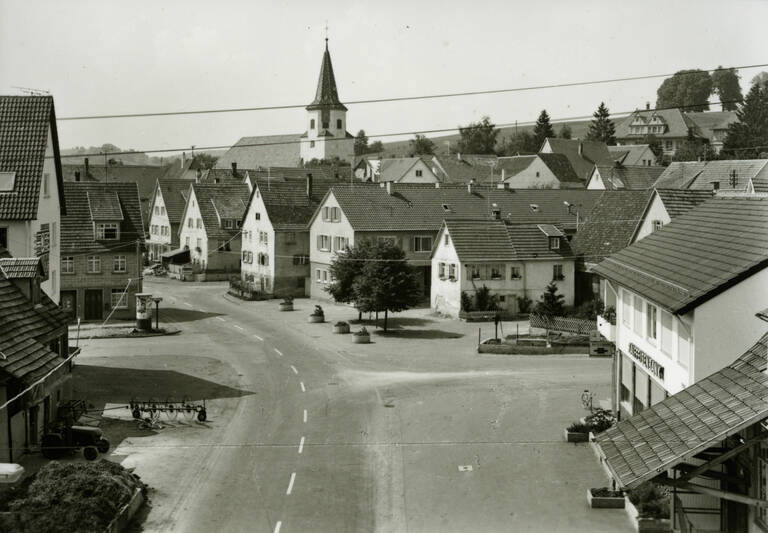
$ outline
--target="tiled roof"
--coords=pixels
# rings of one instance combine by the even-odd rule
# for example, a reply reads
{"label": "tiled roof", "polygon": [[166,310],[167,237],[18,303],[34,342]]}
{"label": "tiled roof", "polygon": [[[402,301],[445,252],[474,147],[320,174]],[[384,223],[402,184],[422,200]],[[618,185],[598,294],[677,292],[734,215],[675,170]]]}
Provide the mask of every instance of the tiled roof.
{"label": "tiled roof", "polygon": [[642,165],[641,158],[649,149],[649,144],[639,144],[635,145],[607,146],[612,157],[616,158],[617,162],[627,165]]}
{"label": "tiled roof", "polygon": [[643,134],[634,134],[630,133],[630,126],[637,116],[647,120],[654,115],[660,117],[666,124],[664,133],[654,133],[656,137],[661,139],[670,138],[682,138],[687,137],[689,128],[693,128],[696,133],[698,133],[698,128],[695,122],[679,109],[664,109],[662,110],[636,111],[621,121],[617,123],[615,137],[618,139],[641,139],[646,136]]}
{"label": "tiled roof", "polygon": [[657,188],[676,189],[687,189],[698,174],[703,170],[707,163],[702,161],[697,161],[693,162],[673,162],[669,164],[655,182],[653,186]]}
{"label": "tiled roof", "polygon": [[768,197],[717,197],[701,204],[657,231],[606,259],[594,268],[595,272],[642,295],[674,313],[681,313],[694,308],[733,284],[768,265]]}
{"label": "tiled roof", "polygon": [[52,133],[57,185],[61,192],[61,173],[53,98],[49,96],[0,96],[0,172],[15,172],[14,190],[9,192],[0,192],[0,220],[29,220],[37,218],[40,191],[49,127]]}
{"label": "tiled roof", "polygon": [[687,212],[694,207],[712,198],[713,194],[709,191],[668,189],[658,189],[657,187],[656,192],[660,198],[670,218],[674,219]]}
{"label": "tiled roof", "polygon": [[573,258],[573,253],[569,241],[561,237],[558,249],[550,249],[548,236],[542,229],[542,225],[528,224],[507,224],[507,230],[511,240],[517,252],[517,259],[522,260],[531,260],[556,259]]}
{"label": "tiled roof", "polygon": [[613,165],[607,166],[601,166],[597,167],[606,190],[616,190],[620,189],[637,190],[643,190],[650,189],[664,170],[664,167],[656,166],[642,166],[644,165],[633,166]]}
{"label": "tiled roof", "polygon": [[[714,181],[719,182],[720,189],[737,190],[742,191],[747,190],[750,179],[754,186],[755,192],[768,192],[768,159],[754,159],[752,160],[715,160],[707,162],[702,170],[689,185],[689,189],[704,190],[712,190]],[[736,172],[736,182],[735,187],[731,182],[732,172]]]}
{"label": "tiled roof", "polygon": [[518,156],[507,156],[498,158],[498,164],[497,169],[500,175],[503,169],[505,178],[505,179],[516,175],[527,169],[537,159],[537,155],[520,155]]}
{"label": "tiled roof", "polygon": [[40,258],[20,258],[9,257],[5,258],[0,258],[0,274],[4,275],[7,279],[34,278],[40,273],[42,267]]}
{"label": "tiled roof", "polygon": [[258,180],[259,192],[265,205],[269,219],[275,229],[290,230],[304,230],[325,195],[334,182],[327,180],[313,180],[311,198],[307,197],[306,179],[292,179],[272,180],[262,179]]}
{"label": "tiled roof", "polygon": [[166,212],[170,223],[174,225],[180,224],[189,190],[191,182],[186,180],[170,179],[162,179],[157,181],[166,208]]}
{"label": "tiled roof", "polygon": [[624,248],[629,245],[651,196],[652,191],[617,190],[619,191],[604,191],[580,227],[571,244],[576,254],[583,256],[586,263],[598,263],[604,258]]}
{"label": "tiled roof", "polygon": [[53,337],[66,331],[68,316],[40,290],[40,305],[35,305],[10,281],[0,274],[0,353],[0,369],[8,374],[29,384],[37,380],[56,367],[62,360],[59,356],[48,349],[47,345]]}
{"label": "tiled roof", "polygon": [[230,238],[238,233],[239,229],[225,229],[220,221],[223,219],[242,220],[247,204],[249,196],[248,186],[244,183],[196,184],[192,184],[206,232],[207,238]]}
{"label": "tiled roof", "polygon": [[576,219],[575,214],[569,214],[564,202],[568,202],[578,206],[582,213],[587,213],[603,191],[588,191],[584,189],[501,189],[475,185],[470,194],[466,185],[443,185],[391,184],[392,194],[388,194],[386,188],[377,184],[361,184],[353,187],[346,185],[335,185],[331,190],[353,228],[357,231],[369,231],[422,229],[436,231],[440,228],[444,218],[479,218],[490,217],[492,204],[496,203],[503,219],[510,223],[550,223],[574,228]]}
{"label": "tiled roof", "polygon": [[398,181],[422,158],[418,157],[409,157],[405,158],[390,158],[381,160],[378,175],[378,181]]}
{"label": "tiled roof", "polygon": [[[599,164],[612,164],[614,160],[605,143],[598,141],[592,141],[571,139],[551,138],[545,139],[553,153],[562,154],[567,158],[580,181],[586,182],[591,175],[594,165]],[[581,146],[581,155],[578,153]]]}
{"label": "tiled roof", "polygon": [[115,191],[103,190],[86,191],[88,201],[91,220],[96,221],[121,221],[124,219],[118,195]]}
{"label": "tiled roof", "polygon": [[295,134],[263,136],[243,137],[217,160],[215,168],[220,169],[230,169],[233,162],[237,163],[239,168],[264,168],[276,166],[283,167],[296,167],[301,159],[299,143],[302,133]]}
{"label": "tiled roof", "polygon": [[768,416],[768,377],[766,370],[768,335],[765,335],[751,348],[733,363],[643,411],[619,423],[596,437],[596,443],[620,487],[633,488],[719,442]]}
{"label": "tiled roof", "polygon": [[[136,251],[127,245],[138,240],[143,241],[145,236],[137,183],[64,182],[64,198],[67,208],[67,215],[61,217],[61,253],[74,252],[104,252],[113,249],[120,249],[130,253]],[[94,220],[109,221],[100,210],[102,203],[91,204],[89,197],[105,197],[109,195],[113,199],[106,206],[108,216],[115,216],[117,207],[122,214],[119,231],[119,239],[113,241],[95,240]],[[98,210],[92,214],[94,208]]]}
{"label": "tiled roof", "polygon": [[550,169],[560,182],[583,183],[576,174],[569,160],[564,154],[556,153],[540,153],[536,155],[546,164],[546,166]]}
{"label": "tiled roof", "polygon": [[305,109],[310,110],[323,108],[343,110],[348,109],[340,102],[334,74],[331,59],[326,40],[326,46],[322,61],[315,98]]}
{"label": "tiled roof", "polygon": [[[467,183],[473,179],[479,182],[487,183],[491,178],[491,174],[492,168],[487,164],[479,164],[488,160],[475,161],[479,163],[475,165],[466,160],[463,155],[435,155],[430,158],[424,157],[425,161],[439,179],[441,183]],[[493,169],[494,181],[498,181],[501,171]]]}
{"label": "tiled roof", "polygon": [[738,118],[735,111],[709,111],[707,112],[692,112],[686,113],[687,117],[693,121],[698,126],[699,130],[703,136],[712,139],[714,135],[714,130],[722,130],[727,129],[728,125],[738,121]]}
{"label": "tiled roof", "polygon": [[339,169],[331,167],[259,167],[245,169],[252,183],[256,178],[265,179],[269,177],[276,178],[306,178],[307,174],[312,174],[314,181],[325,180],[332,180],[337,179],[336,175],[338,174],[338,179],[349,179],[349,169]]}

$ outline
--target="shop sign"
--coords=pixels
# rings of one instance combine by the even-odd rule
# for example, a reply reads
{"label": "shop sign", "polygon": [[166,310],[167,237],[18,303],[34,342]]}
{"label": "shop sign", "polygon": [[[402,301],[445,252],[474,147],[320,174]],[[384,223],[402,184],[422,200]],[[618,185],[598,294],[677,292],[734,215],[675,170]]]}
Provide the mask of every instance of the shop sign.
{"label": "shop sign", "polygon": [[633,358],[637,360],[641,364],[655,376],[661,380],[664,380],[664,367],[657,362],[650,356],[631,342],[629,345],[629,352]]}

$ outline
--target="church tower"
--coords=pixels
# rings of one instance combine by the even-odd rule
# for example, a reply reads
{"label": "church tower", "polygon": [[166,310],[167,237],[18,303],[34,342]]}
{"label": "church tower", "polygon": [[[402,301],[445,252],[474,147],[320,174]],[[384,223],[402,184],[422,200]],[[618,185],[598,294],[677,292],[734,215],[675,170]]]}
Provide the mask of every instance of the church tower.
{"label": "church tower", "polygon": [[352,163],[354,155],[354,137],[346,131],[346,116],[347,108],[340,102],[326,36],[325,50],[322,61],[315,97],[313,101],[307,106],[306,131],[302,136],[301,149],[302,162],[306,163],[314,159],[330,159],[337,157],[342,160]]}

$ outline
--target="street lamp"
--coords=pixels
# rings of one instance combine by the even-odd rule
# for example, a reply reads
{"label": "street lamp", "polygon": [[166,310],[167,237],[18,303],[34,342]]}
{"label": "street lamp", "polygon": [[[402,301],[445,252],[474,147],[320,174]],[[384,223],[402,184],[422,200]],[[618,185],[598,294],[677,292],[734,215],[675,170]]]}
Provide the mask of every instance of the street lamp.
{"label": "street lamp", "polygon": [[571,212],[571,208],[575,208],[574,209],[576,213],[576,230],[578,233],[579,225],[579,213],[578,206],[567,201],[562,202],[564,203],[568,210],[569,215],[570,214],[574,214]]}

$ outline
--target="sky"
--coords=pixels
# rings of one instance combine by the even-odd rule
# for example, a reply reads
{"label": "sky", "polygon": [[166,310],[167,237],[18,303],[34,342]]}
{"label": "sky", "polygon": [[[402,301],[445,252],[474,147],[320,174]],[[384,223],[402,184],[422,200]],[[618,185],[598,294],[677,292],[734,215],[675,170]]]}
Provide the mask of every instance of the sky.
{"label": "sky", "polygon": [[[47,90],[54,96],[57,116],[67,116],[306,104],[313,99],[323,51],[326,25],[340,99],[346,101],[520,87],[669,73],[686,68],[707,69],[768,63],[767,1],[548,1],[508,0],[471,2],[451,0],[388,1],[214,1],[184,0],[113,2],[82,0],[61,1],[0,0],[0,94],[21,94],[14,86]],[[350,105],[347,120],[351,134],[363,128],[372,140],[377,134],[455,128],[487,115],[497,124],[534,121],[543,108],[555,119],[590,115],[603,100],[612,112],[630,111],[655,102],[659,79],[597,85],[417,101]],[[58,122],[59,141],[63,148],[111,143],[125,149],[157,150],[234,144],[240,137],[303,132],[304,109],[266,111],[182,116]],[[747,91],[750,79],[766,67],[740,71],[743,90]]]}

